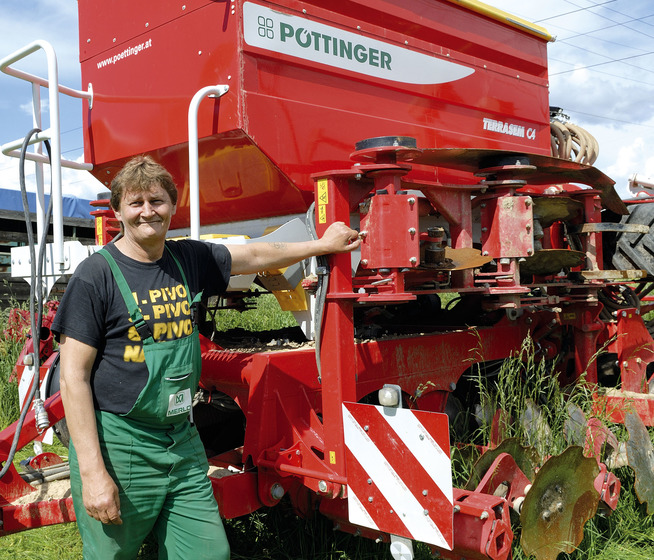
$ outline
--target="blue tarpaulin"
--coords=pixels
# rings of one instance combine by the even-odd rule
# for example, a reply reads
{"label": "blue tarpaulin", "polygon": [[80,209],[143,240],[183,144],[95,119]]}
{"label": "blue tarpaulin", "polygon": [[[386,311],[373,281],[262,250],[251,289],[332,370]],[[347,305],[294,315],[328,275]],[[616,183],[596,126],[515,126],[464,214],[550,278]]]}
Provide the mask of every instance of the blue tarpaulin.
{"label": "blue tarpaulin", "polygon": [[[90,200],[83,199],[70,196],[64,196],[62,202],[63,212],[63,216],[67,218],[82,218],[91,219],[90,211],[94,209],[90,204]],[[21,192],[18,190],[0,188],[0,209],[11,211],[15,211],[23,213],[23,205]],[[30,212],[36,212],[36,194],[27,192]],[[49,198],[47,194],[45,198],[46,210]]]}

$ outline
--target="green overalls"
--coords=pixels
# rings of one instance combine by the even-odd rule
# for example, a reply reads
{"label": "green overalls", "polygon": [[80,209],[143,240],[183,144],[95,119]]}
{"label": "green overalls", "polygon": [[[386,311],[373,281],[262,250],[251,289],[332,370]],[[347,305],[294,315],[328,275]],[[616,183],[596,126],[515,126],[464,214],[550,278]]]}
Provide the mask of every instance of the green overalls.
{"label": "green overalls", "polygon": [[[197,325],[190,336],[174,340],[155,342],[123,275],[113,257],[104,249],[99,251],[108,262],[134,325],[142,338],[145,361],[149,373],[146,385],[139,395],[132,409],[125,416],[96,410],[96,418],[101,449],[106,467],[119,489],[122,525],[105,525],[89,516],[84,508],[77,456],[71,443],[70,450],[71,482],[73,499],[78,525],[84,546],[84,559],[135,559],[142,543],[151,531],[155,534],[159,543],[159,559],[225,560],[229,558],[229,547],[207,472],[208,463],[197,429],[187,420],[192,413],[192,399],[200,378],[201,354]],[[178,259],[166,248],[180,270],[187,294],[188,304],[192,305],[187,281]]]}

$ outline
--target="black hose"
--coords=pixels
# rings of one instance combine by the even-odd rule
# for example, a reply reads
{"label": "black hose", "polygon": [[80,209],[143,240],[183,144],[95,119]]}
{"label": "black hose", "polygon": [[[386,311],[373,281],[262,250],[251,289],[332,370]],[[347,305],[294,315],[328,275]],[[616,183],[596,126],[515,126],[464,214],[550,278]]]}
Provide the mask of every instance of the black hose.
{"label": "black hose", "polygon": [[[7,459],[0,473],[1,480],[8,471],[13,461],[25,418],[30,409],[31,404],[39,388],[40,383],[40,333],[42,326],[43,300],[42,285],[42,267],[48,228],[52,212],[52,192],[51,192],[46,213],[45,225],[39,245],[39,259],[37,264],[34,244],[34,240],[25,180],[25,156],[32,136],[42,131],[35,127],[26,136],[21,147],[19,166],[19,177],[30,255],[31,274],[29,303],[30,309],[30,325],[32,334],[33,352],[33,362],[36,369],[30,392],[27,396],[19,417],[11,447]],[[51,151],[49,142],[45,141],[46,148],[49,160],[51,160]],[[34,309],[36,298],[36,310]]]}

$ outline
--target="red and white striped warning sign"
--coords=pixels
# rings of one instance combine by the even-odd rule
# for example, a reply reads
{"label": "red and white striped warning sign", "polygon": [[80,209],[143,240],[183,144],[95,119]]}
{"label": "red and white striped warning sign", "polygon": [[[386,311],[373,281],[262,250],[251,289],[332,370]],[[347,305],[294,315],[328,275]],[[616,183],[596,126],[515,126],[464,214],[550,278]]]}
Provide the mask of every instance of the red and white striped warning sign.
{"label": "red and white striped warning sign", "polygon": [[432,544],[451,550],[453,542],[453,497],[450,460],[448,419],[445,414],[343,402],[344,437],[345,435],[349,521],[354,524]]}

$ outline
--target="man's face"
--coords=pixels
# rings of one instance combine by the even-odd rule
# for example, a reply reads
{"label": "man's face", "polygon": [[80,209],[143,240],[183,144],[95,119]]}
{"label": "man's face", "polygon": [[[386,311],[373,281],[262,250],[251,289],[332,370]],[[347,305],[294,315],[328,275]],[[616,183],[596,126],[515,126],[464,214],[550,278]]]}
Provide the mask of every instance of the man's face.
{"label": "man's face", "polygon": [[171,218],[175,214],[176,208],[166,190],[157,184],[153,184],[148,191],[139,192],[126,190],[121,201],[120,210],[115,212],[116,216],[123,224],[125,237],[141,245],[164,240],[170,225]]}

